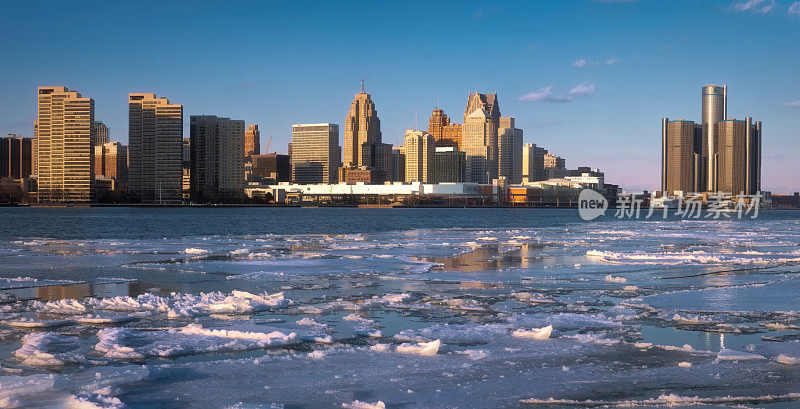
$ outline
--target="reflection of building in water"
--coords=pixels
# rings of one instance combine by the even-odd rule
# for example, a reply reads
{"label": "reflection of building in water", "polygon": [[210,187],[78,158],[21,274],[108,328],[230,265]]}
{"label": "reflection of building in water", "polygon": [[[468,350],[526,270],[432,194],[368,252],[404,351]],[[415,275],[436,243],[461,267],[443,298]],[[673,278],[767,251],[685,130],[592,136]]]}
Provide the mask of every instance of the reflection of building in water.
{"label": "reflection of building in water", "polygon": [[91,289],[89,283],[82,283],[78,284],[74,284],[61,286],[46,286],[37,288],[37,298],[44,300],[76,299],[80,300],[91,295]]}
{"label": "reflection of building in water", "polygon": [[509,268],[527,268],[532,267],[532,261],[540,261],[542,260],[533,254],[541,249],[542,245],[535,243],[526,243],[507,251],[501,251],[500,247],[496,244],[491,244],[478,247],[471,252],[459,254],[452,257],[432,258],[426,258],[423,260],[441,264],[443,269],[449,271],[471,272],[480,271],[491,271]]}

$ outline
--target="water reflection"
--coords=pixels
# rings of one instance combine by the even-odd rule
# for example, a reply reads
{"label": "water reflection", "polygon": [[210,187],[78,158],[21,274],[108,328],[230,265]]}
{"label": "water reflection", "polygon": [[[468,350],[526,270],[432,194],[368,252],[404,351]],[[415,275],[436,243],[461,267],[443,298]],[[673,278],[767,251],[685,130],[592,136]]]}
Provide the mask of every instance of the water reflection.
{"label": "water reflection", "polygon": [[542,262],[542,257],[538,254],[544,246],[537,243],[526,243],[512,249],[504,248],[496,244],[483,245],[471,251],[450,257],[422,257],[423,261],[441,264],[441,268],[447,271],[470,272],[491,271],[512,268],[528,268],[537,262]]}
{"label": "water reflection", "polygon": [[75,283],[60,285],[53,285],[4,289],[0,290],[0,294],[9,295],[18,300],[33,299],[39,299],[45,301],[68,299],[76,299],[80,300],[89,297],[105,297],[126,296],[131,295],[131,281],[107,281],[92,283]]}

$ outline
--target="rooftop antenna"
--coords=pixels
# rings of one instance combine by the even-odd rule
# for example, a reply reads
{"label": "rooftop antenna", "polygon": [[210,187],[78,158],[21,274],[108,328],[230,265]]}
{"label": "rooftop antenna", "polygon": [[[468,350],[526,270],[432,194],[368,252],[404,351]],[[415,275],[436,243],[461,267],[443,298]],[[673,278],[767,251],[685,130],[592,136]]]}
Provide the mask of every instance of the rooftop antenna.
{"label": "rooftop antenna", "polygon": [[365,82],[363,77],[362,76],[361,83],[361,92],[362,94],[365,93],[365,85],[364,81]]}

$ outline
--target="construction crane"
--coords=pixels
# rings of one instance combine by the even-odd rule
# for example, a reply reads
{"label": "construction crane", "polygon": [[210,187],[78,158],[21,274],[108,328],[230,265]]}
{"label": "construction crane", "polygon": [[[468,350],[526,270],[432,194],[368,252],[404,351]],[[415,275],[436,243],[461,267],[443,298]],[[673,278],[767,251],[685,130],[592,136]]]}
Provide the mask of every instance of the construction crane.
{"label": "construction crane", "polygon": [[268,154],[269,152],[269,147],[271,142],[272,136],[270,136],[264,152],[266,153],[264,154]]}

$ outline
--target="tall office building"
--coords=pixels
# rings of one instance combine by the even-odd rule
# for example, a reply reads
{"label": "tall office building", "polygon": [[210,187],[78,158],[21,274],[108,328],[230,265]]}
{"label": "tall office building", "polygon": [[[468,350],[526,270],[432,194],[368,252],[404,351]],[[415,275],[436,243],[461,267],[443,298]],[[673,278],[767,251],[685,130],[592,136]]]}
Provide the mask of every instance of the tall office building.
{"label": "tall office building", "polygon": [[454,147],[436,147],[433,159],[433,169],[430,183],[464,183],[466,180],[466,155],[464,151],[459,151]]}
{"label": "tall office building", "polygon": [[392,181],[405,182],[405,155],[403,147],[393,147],[392,152]]}
{"label": "tall office building", "polygon": [[254,180],[263,179],[271,179],[272,183],[291,182],[291,163],[289,155],[273,153],[269,153],[262,155],[251,155],[252,164],[251,171]]}
{"label": "tall office building", "polygon": [[118,142],[113,142],[94,147],[94,159],[95,163],[94,168],[95,175],[116,180],[119,186],[124,186],[127,184],[128,168],[128,154],[127,147]]}
{"label": "tall office building", "polygon": [[191,169],[190,173],[192,201],[201,203],[212,202],[216,203],[236,201],[242,197],[245,182],[244,155],[245,121],[208,115],[191,115],[190,120],[190,135]]}
{"label": "tall office building", "polygon": [[36,125],[38,181],[38,194],[40,202],[80,202],[87,203],[93,200],[93,166],[91,142],[93,138],[94,102],[91,98],[81,96],[78,92],[60,87],[38,87],[38,115]]}
{"label": "tall office building", "polygon": [[438,108],[433,110],[431,117],[429,119],[428,131],[435,139],[437,147],[454,147],[458,149],[461,145],[462,137],[462,128],[461,124],[453,124],[444,112],[443,110]]}
{"label": "tall office building", "polygon": [[252,124],[247,126],[245,133],[244,142],[244,155],[249,158],[252,155],[260,155],[260,132],[257,124]]}
{"label": "tall office building", "polygon": [[672,196],[676,191],[695,192],[702,190],[699,177],[702,164],[698,150],[702,127],[692,121],[680,120],[671,121],[667,118],[662,118],[662,159],[664,163],[662,167],[662,191]]}
{"label": "tall office building", "polygon": [[491,183],[498,175],[498,153],[497,130],[495,123],[483,108],[478,108],[467,116],[462,128],[463,143],[462,150],[466,153],[467,181],[473,183]]}
{"label": "tall office building", "polygon": [[0,179],[6,178],[15,179],[29,178],[33,171],[33,139],[20,137],[10,133],[7,137],[0,138]]}
{"label": "tall office building", "polygon": [[499,122],[498,137],[498,177],[505,177],[508,183],[513,184],[518,184],[522,182],[523,166],[523,161],[522,157],[523,153],[523,130],[515,127],[515,117],[501,117]]}
{"label": "tall office building", "polygon": [[761,121],[753,122],[752,118],[748,117],[744,120],[731,119],[722,121],[717,124],[716,131],[717,136],[716,185],[717,191],[731,193],[735,195],[742,193],[752,195],[760,191],[761,131]]}
{"label": "tall office building", "polygon": [[701,110],[702,120],[700,124],[685,120],[671,121],[667,118],[662,118],[662,191],[667,196],[674,195],[676,191],[701,192],[723,192],[735,195],[742,193],[751,195],[757,193],[761,186],[761,154],[762,126],[760,121],[755,122],[749,117],[744,120],[727,119],[727,86],[708,85],[702,88]]}
{"label": "tall office building", "polygon": [[416,182],[431,183],[433,172],[433,162],[435,150],[435,138],[427,132],[411,129],[405,131],[405,138],[403,148],[405,156],[405,182]]}
{"label": "tall office building", "polygon": [[370,95],[365,92],[363,81],[361,91],[356,94],[346,117],[345,122],[344,138],[343,166],[353,168],[366,167],[375,169],[379,175],[379,179],[391,179],[391,145],[382,143],[382,136],[380,128],[380,122],[375,105]]}
{"label": "tall office building", "polygon": [[475,94],[471,93],[468,95],[468,99],[464,115],[464,121],[466,122],[467,117],[477,109],[483,109],[492,122],[498,127],[501,115],[500,112],[497,94],[479,94],[476,89]]}
{"label": "tall office building", "polygon": [[109,129],[103,122],[99,121],[94,121],[93,124],[94,129],[93,134],[92,146],[104,145],[109,142]]}
{"label": "tall office building", "polygon": [[167,98],[157,98],[154,93],[130,93],[129,98],[129,194],[131,201],[144,203],[177,204],[181,202],[182,174],[183,106],[179,104],[171,104]]}
{"label": "tall office building", "polygon": [[292,141],[289,148],[292,170],[292,182],[299,184],[317,184],[321,183],[330,184],[337,183],[338,177],[337,171],[341,164],[341,149],[339,145],[339,128],[338,124],[320,123],[318,124],[296,124],[292,126]]}
{"label": "tall office building", "polygon": [[544,157],[548,152],[546,149],[539,147],[535,144],[527,143],[522,149],[522,183],[528,183],[545,180],[546,179],[545,174]]}
{"label": "tall office building", "polygon": [[704,168],[702,183],[704,182],[707,191],[717,191],[717,182],[716,178],[717,168],[717,142],[718,137],[716,131],[718,122],[727,119],[727,86],[707,85],[702,88],[702,110],[701,114],[702,122],[702,137],[703,145],[701,154],[704,164]]}
{"label": "tall office building", "polygon": [[187,202],[191,201],[191,146],[189,138],[183,138],[182,143],[181,158],[182,156],[181,165],[182,174],[181,197],[183,202]]}

